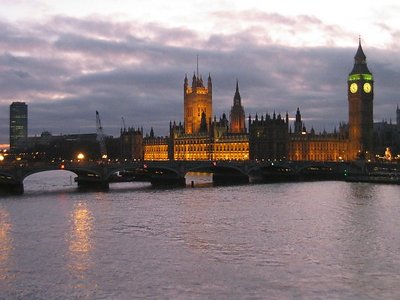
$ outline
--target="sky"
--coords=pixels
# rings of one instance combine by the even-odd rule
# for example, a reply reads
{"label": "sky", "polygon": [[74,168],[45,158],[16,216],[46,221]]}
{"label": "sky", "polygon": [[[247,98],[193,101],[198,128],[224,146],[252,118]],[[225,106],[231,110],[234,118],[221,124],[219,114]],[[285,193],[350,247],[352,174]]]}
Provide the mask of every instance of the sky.
{"label": "sky", "polygon": [[73,133],[92,133],[96,131],[95,110],[99,111],[105,134],[118,136],[124,120],[127,127],[143,127],[146,133],[153,127],[156,135],[167,135],[170,121],[183,121],[183,81],[186,73],[190,79],[196,69],[196,57],[199,56],[199,72],[206,79],[210,73],[213,81],[213,113],[218,117],[224,113],[230,114],[237,79],[246,115],[286,113],[293,119],[298,106],[308,129],[332,131],[339,123],[348,121],[347,77],[352,68],[360,36],[369,68],[375,78],[374,117],[375,122],[395,120],[395,110],[400,101],[400,3],[394,0],[334,1],[257,0],[235,1],[215,0],[211,1],[101,0],[94,1],[86,0],[0,0],[0,145],[9,141],[9,106],[14,100],[28,103],[29,119],[29,136],[39,135],[46,130],[54,135]]}

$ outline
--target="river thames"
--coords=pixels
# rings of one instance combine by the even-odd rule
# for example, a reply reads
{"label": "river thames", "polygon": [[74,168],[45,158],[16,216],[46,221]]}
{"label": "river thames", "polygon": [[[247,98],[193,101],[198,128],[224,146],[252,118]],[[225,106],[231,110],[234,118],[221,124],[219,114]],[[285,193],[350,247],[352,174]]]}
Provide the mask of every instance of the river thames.
{"label": "river thames", "polygon": [[25,180],[25,194],[20,196],[0,196],[0,299],[60,299],[64,298],[95,299],[358,299],[400,299],[400,186],[337,182],[284,183],[214,187],[206,183],[207,178],[196,175],[188,180],[195,180],[195,188],[155,189],[146,183],[113,183],[108,192],[78,192],[70,173],[58,171],[32,175]]}

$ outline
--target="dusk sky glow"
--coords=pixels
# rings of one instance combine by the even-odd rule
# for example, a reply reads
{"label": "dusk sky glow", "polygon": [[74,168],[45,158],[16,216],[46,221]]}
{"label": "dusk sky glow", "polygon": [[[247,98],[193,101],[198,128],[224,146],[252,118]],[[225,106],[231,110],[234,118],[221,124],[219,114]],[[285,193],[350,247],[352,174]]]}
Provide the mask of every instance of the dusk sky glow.
{"label": "dusk sky glow", "polygon": [[347,122],[348,116],[346,81],[353,64],[360,34],[369,69],[375,78],[374,121],[395,120],[395,110],[400,101],[400,18],[400,4],[393,0],[369,1],[262,1],[249,0],[243,1],[154,1],[101,0],[97,1],[2,0],[0,42],[0,144],[8,143],[9,127],[9,105],[14,101],[25,101],[29,108],[29,136],[37,135],[46,130],[56,135],[70,133],[95,133],[95,110],[100,112],[105,133],[118,136],[123,116],[128,126],[141,127],[147,132],[153,127],[157,135],[166,135],[170,121],[183,121],[183,80],[186,73],[190,78],[196,68],[196,55],[200,60],[200,73],[206,78],[210,72],[213,82],[213,109],[216,116],[230,112],[237,78],[246,114],[287,113],[293,118],[297,107],[300,107],[307,128],[330,131],[342,121]]}

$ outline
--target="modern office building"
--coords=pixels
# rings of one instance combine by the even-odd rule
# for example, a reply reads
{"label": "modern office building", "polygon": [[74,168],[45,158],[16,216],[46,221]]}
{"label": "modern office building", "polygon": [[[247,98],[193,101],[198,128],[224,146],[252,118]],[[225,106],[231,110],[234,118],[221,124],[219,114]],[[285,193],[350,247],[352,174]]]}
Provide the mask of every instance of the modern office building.
{"label": "modern office building", "polygon": [[16,153],[24,151],[27,147],[28,127],[28,105],[24,102],[13,102],[10,106],[10,153]]}

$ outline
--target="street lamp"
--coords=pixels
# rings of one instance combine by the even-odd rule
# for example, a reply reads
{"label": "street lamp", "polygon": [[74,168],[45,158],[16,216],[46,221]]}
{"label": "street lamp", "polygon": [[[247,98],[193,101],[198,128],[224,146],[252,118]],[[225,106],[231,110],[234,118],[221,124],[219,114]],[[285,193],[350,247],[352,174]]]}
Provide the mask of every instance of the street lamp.
{"label": "street lamp", "polygon": [[0,162],[4,161],[5,158],[3,154],[0,154]]}
{"label": "street lamp", "polygon": [[78,153],[77,157],[78,161],[80,161],[84,159],[85,157],[85,155],[84,154],[80,152],[81,153]]}

